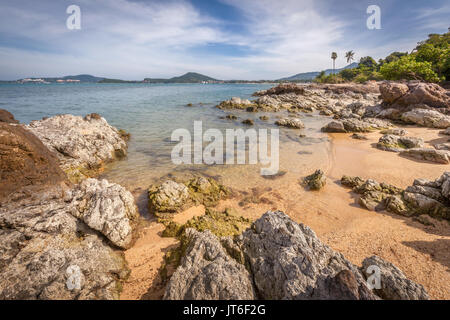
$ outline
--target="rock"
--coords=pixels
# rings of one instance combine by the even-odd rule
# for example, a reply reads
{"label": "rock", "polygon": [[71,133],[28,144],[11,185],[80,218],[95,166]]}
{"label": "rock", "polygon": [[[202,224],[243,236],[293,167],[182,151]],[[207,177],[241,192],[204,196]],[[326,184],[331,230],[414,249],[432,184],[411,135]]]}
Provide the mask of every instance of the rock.
{"label": "rock", "polygon": [[132,239],[132,231],[138,217],[137,209],[132,194],[118,184],[110,183],[106,180],[100,180],[90,178],[83,181],[72,190],[70,196],[72,200],[69,206],[73,206],[71,213],[84,222],[91,228],[101,233],[115,245],[122,248],[127,248],[131,245]]}
{"label": "rock", "polygon": [[178,211],[188,201],[189,197],[189,192],[187,186],[181,183],[176,182],[171,180],[167,180],[158,187],[151,187],[149,190],[149,204],[152,209],[157,212],[167,212],[172,213]]}
{"label": "rock", "polygon": [[217,105],[217,108],[224,109],[247,109],[247,108],[252,106],[256,106],[255,104],[250,101],[246,99],[242,99],[238,97],[233,97],[229,100],[226,100]]}
{"label": "rock", "polygon": [[352,177],[344,175],[341,179],[341,184],[344,186],[352,188],[359,188],[364,182],[364,180],[362,178],[358,177]]}
{"label": "rock", "polygon": [[[261,299],[300,299],[340,299],[344,297],[351,297],[359,299],[378,299],[368,289],[361,273],[347,260],[343,256],[322,243],[311,229],[304,225],[295,223],[285,214],[279,211],[273,212],[269,211],[254,223],[252,227],[242,234],[242,249],[246,254],[257,290]],[[343,297],[342,292],[347,292]]]}
{"label": "rock", "polygon": [[370,132],[374,130],[385,128],[386,128],[392,125],[388,122],[384,120],[372,118],[364,118],[364,120],[361,120],[353,118],[347,118],[349,119],[344,119],[342,122],[346,132]]}
{"label": "rock", "polygon": [[105,119],[96,114],[90,114],[83,118],[79,116],[67,115],[60,115],[37,121],[33,121],[26,127],[35,135],[52,151],[57,155],[62,169],[66,172],[71,181],[76,182],[91,176],[95,176],[104,164],[115,159],[126,156],[127,150],[127,143],[117,129],[109,125]]}
{"label": "rock", "polygon": [[438,150],[445,150],[450,151],[450,144],[448,141],[447,143],[443,143],[437,144],[434,145],[434,148]]}
{"label": "rock", "polygon": [[446,128],[450,126],[450,116],[445,115],[439,112],[434,110],[422,109],[417,108],[410,111],[406,112],[401,115],[401,120],[407,123],[411,123],[426,127],[437,128]]}
{"label": "rock", "polygon": [[379,85],[380,94],[384,102],[391,104],[395,102],[406,94],[409,90],[408,86],[406,84],[391,82],[384,82]]}
{"label": "rock", "polygon": [[243,124],[250,125],[254,125],[254,121],[251,119],[246,119],[242,121]]}
{"label": "rock", "polygon": [[305,127],[302,121],[298,118],[282,118],[284,119],[277,120],[275,123],[276,125],[290,128],[301,129]]}
{"label": "rock", "polygon": [[224,117],[227,119],[232,120],[236,120],[237,118],[238,117],[232,114],[228,114],[228,115]]}
{"label": "rock", "polygon": [[187,229],[184,240],[186,248],[185,253],[180,265],[172,276],[167,286],[164,298],[166,300],[252,300],[256,297],[252,284],[252,279],[249,273],[244,266],[229,256],[223,248],[219,239],[209,231],[199,232],[193,229]]}
{"label": "rock", "polygon": [[16,124],[20,122],[18,121],[17,121],[11,113],[4,109],[0,109],[0,122],[9,123],[11,123]]}
{"label": "rock", "polygon": [[331,121],[331,122],[326,125],[326,126],[321,128],[321,129],[323,132],[336,133],[345,133],[347,132],[342,122],[338,121]]}
{"label": "rock", "polygon": [[0,204],[7,195],[16,192],[23,187],[33,188],[34,192],[51,185],[63,183],[68,183],[66,176],[59,167],[57,158],[37,137],[20,125],[12,125],[4,122],[0,122]]}
{"label": "rock", "polygon": [[397,128],[393,128],[389,129],[381,130],[380,133],[385,134],[400,136],[404,136],[408,134],[408,133],[405,129]]}
{"label": "rock", "polygon": [[440,131],[439,133],[445,135],[450,135],[450,127],[447,127],[444,131]]}
{"label": "rock", "polygon": [[400,152],[400,155],[417,159],[444,164],[450,163],[450,152],[445,150],[439,150],[428,148],[413,148],[411,149],[404,150]]}
{"label": "rock", "polygon": [[379,140],[376,147],[382,150],[395,152],[399,152],[405,149],[416,148],[421,148],[425,145],[423,139],[419,138],[399,136],[394,135],[390,134],[384,134]]}
{"label": "rock", "polygon": [[426,226],[430,226],[434,227],[436,226],[432,218],[429,216],[425,214],[412,218],[416,221]]}
{"label": "rock", "polygon": [[260,116],[259,119],[263,121],[265,121],[269,120],[269,117],[267,116]]}
{"label": "rock", "polygon": [[308,176],[304,179],[304,183],[307,185],[310,190],[319,190],[325,186],[326,182],[326,178],[323,171],[319,169],[320,170],[317,170],[312,174]]}
{"label": "rock", "polygon": [[[129,272],[123,257],[120,253],[113,250],[104,240],[103,236],[91,229],[83,222],[74,216],[70,205],[71,199],[63,198],[64,190],[57,186],[47,188],[41,192],[29,194],[25,193],[17,194],[0,207],[0,276],[2,280],[0,284],[0,299],[119,299],[121,283],[128,276]],[[80,288],[66,286],[69,280],[73,285],[77,283],[76,279],[80,279]]]}
{"label": "rock", "polygon": [[428,294],[422,285],[416,283],[409,279],[407,279],[403,272],[391,263],[384,260],[377,256],[371,256],[371,257],[364,259],[362,265],[362,271],[367,278],[373,275],[366,270],[371,266],[375,266],[379,268],[380,272],[380,281],[381,289],[374,289],[374,292],[383,299],[390,300],[428,300],[429,298]]}
{"label": "rock", "polygon": [[368,140],[367,136],[362,134],[355,133],[351,135],[351,138],[359,140]]}

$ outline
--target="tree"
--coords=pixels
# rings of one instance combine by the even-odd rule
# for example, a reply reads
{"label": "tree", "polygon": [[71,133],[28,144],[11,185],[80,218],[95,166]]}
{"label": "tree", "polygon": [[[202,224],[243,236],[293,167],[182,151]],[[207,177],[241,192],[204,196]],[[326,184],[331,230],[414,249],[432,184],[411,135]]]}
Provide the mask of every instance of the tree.
{"label": "tree", "polygon": [[375,60],[372,57],[368,56],[367,57],[363,57],[361,58],[359,63],[359,67],[364,67],[370,70],[374,70],[377,66],[377,64]]}
{"label": "tree", "polygon": [[390,63],[387,63],[381,66],[380,71],[384,78],[390,80],[400,80],[404,79],[409,80],[418,80],[430,82],[438,82],[441,80],[438,75],[434,72],[432,67],[432,63],[428,61],[416,61],[414,55],[407,55],[400,58]]}
{"label": "tree", "polygon": [[335,74],[335,61],[337,58],[337,54],[336,52],[332,52],[331,57],[333,61],[333,74]]}
{"label": "tree", "polygon": [[354,54],[353,50],[349,50],[351,51],[346,52],[345,56],[347,60],[347,63],[351,63],[352,60],[354,60],[354,56],[355,52]]}

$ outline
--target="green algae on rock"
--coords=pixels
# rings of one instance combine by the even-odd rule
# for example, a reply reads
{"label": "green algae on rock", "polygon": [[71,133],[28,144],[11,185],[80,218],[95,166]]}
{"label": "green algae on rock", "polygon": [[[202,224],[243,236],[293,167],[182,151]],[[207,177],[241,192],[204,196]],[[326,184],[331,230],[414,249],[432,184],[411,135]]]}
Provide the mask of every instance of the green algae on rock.
{"label": "green algae on rock", "polygon": [[319,190],[325,186],[326,182],[326,178],[323,171],[319,169],[320,170],[317,170],[312,174],[304,178],[303,183],[311,190]]}

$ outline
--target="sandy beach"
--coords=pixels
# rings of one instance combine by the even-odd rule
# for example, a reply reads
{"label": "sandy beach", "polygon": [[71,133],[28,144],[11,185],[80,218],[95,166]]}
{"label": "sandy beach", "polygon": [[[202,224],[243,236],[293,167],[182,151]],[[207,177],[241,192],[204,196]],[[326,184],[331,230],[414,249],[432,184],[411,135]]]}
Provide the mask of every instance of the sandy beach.
{"label": "sandy beach", "polygon": [[[377,132],[367,134],[368,140],[353,140],[350,134],[330,134],[331,140],[329,158],[321,169],[325,171],[327,178],[327,185],[318,192],[305,190],[299,183],[303,177],[290,174],[274,181],[265,180],[245,193],[241,193],[233,198],[220,202],[216,209],[223,209],[229,207],[237,209],[242,216],[254,219],[259,218],[265,211],[276,209],[284,211],[296,221],[306,224],[313,229],[321,240],[332,248],[340,252],[358,267],[364,258],[375,254],[393,263],[401,269],[407,277],[423,285],[429,293],[432,299],[450,299],[450,224],[446,221],[433,220],[435,226],[426,226],[413,219],[385,212],[372,212],[362,208],[356,202],[356,195],[340,185],[339,181],[342,175],[358,176],[392,184],[403,188],[411,184],[415,178],[426,178],[434,180],[449,169],[449,165],[436,164],[404,158],[393,152],[382,151],[374,147],[381,134]],[[163,287],[158,275],[158,270],[168,249],[177,244],[177,240],[173,238],[161,238],[163,225],[151,220],[133,247],[124,253],[131,271],[130,278],[124,283],[121,299],[160,299],[163,294]],[[409,136],[422,137],[427,145],[446,141],[448,138],[438,134],[438,129],[408,127],[403,127],[409,132]],[[181,223],[193,216],[203,214],[204,207],[195,207],[175,216]],[[265,199],[263,201],[248,201],[249,198]]]}

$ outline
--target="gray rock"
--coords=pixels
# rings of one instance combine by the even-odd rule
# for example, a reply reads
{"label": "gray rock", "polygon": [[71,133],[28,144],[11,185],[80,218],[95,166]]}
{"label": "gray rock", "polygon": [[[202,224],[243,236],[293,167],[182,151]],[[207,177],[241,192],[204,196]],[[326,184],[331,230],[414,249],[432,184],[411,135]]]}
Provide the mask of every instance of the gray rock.
{"label": "gray rock", "polygon": [[381,289],[374,289],[375,293],[383,299],[390,300],[428,300],[429,298],[428,294],[422,285],[416,283],[406,277],[403,272],[391,263],[384,260],[377,256],[372,256],[363,260],[362,267],[362,271],[367,278],[372,275],[367,272],[367,269],[371,266],[377,266],[380,270],[380,281]]}
{"label": "gray rock", "polygon": [[392,128],[390,129],[382,130],[381,133],[383,134],[387,134],[399,136],[404,136],[408,134],[408,133],[405,129],[397,128]]}
{"label": "gray rock", "polygon": [[304,225],[295,223],[285,214],[279,211],[273,212],[269,211],[254,223],[252,227],[242,234],[242,247],[248,259],[258,293],[264,299],[339,299],[345,283],[339,274],[343,271],[350,271],[352,279],[351,288],[346,291],[358,292],[355,298],[360,299],[376,299],[376,296],[369,292],[362,274],[347,260],[341,255],[322,243],[311,229]]}
{"label": "gray rock", "polygon": [[105,119],[96,114],[87,115],[85,118],[66,114],[67,115],[59,115],[49,118],[37,121],[33,121],[26,127],[34,134],[52,151],[56,153],[59,159],[61,168],[66,172],[71,180],[76,182],[87,177],[86,171],[98,169],[105,163],[124,156],[127,154],[127,144],[125,140],[117,129],[109,125]]}
{"label": "gray rock", "polygon": [[439,150],[428,148],[414,148],[401,151],[400,154],[407,157],[411,157],[416,159],[445,164],[450,163],[450,152],[446,150]]}
{"label": "gray rock", "polygon": [[[126,278],[129,272],[122,254],[114,250],[107,244],[102,235],[90,228],[83,222],[72,215],[70,203],[71,199],[64,199],[63,194],[71,194],[55,186],[47,189],[41,193],[28,195],[26,191],[20,192],[0,207],[0,279],[0,299],[118,299],[120,291],[120,282]],[[80,279],[80,287],[67,287],[67,281],[73,279]]]}
{"label": "gray rock", "polygon": [[410,137],[398,136],[391,134],[386,134],[379,138],[379,142],[377,144],[377,148],[387,151],[395,152],[399,152],[405,149],[416,148],[422,148],[424,145],[424,141],[420,138]]}
{"label": "gray rock", "polygon": [[447,143],[443,143],[437,144],[434,145],[434,148],[438,150],[445,150],[450,151],[450,144],[448,141]]}
{"label": "gray rock", "polygon": [[446,128],[450,126],[450,117],[439,112],[434,110],[422,109],[417,108],[410,111],[406,112],[401,115],[401,120],[407,123],[411,123],[426,127],[437,128]]}
{"label": "gray rock", "polygon": [[83,181],[72,190],[69,195],[72,199],[69,206],[72,208],[71,213],[84,222],[91,228],[100,232],[118,247],[125,248],[131,246],[132,236],[132,229],[138,217],[137,209],[132,194],[118,184],[110,183],[106,180],[99,180],[90,178]]}
{"label": "gray rock", "polygon": [[222,246],[219,239],[208,230],[203,232],[199,232],[193,229],[187,229],[185,234],[187,244],[186,255],[183,257],[180,265],[172,276],[167,286],[164,298],[166,300],[184,300],[188,299],[193,300],[228,300],[232,299],[241,300],[254,300],[256,297],[252,284],[252,280],[250,275],[243,265],[239,263],[228,255]]}
{"label": "gray rock", "polygon": [[277,125],[291,128],[300,129],[304,128],[305,127],[302,121],[298,118],[285,118],[278,120],[274,123]]}
{"label": "gray rock", "polygon": [[189,197],[189,193],[188,188],[184,184],[175,182],[171,180],[167,180],[158,187],[151,187],[149,190],[150,205],[158,212],[175,212],[185,204]]}

